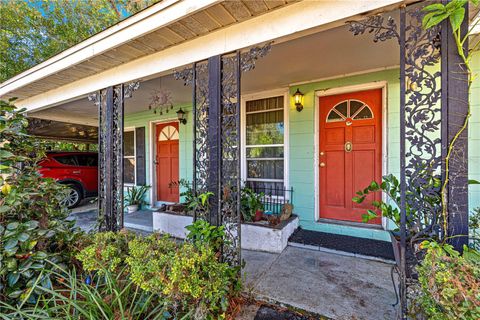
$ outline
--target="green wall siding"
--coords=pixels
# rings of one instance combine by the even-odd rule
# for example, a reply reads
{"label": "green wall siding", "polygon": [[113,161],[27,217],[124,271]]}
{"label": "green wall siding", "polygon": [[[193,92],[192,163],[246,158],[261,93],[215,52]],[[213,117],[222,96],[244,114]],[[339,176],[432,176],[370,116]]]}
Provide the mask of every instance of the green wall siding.
{"label": "green wall siding", "polygon": [[[294,86],[290,87],[290,97],[298,87],[304,94],[304,108],[302,112],[297,112],[291,99],[289,109],[289,184],[294,188],[293,203],[295,207],[294,212],[300,216],[300,225],[306,229],[384,240],[389,240],[388,233],[382,230],[347,226],[343,225],[320,223],[315,220],[315,178],[314,173],[315,105],[315,91],[382,81],[387,81],[387,136],[382,138],[387,139],[387,147],[388,155],[387,170],[383,174],[394,174],[399,176],[400,162],[399,164],[400,142],[399,117],[399,69],[392,69],[359,75],[339,78]],[[469,134],[469,162],[470,178],[480,180],[480,80],[476,80],[472,94],[472,117]],[[180,178],[192,180],[192,115],[190,106],[181,106],[187,112],[187,125],[180,125]],[[125,120],[125,127],[132,127],[145,126],[147,142],[146,158],[147,170],[147,183],[152,184],[149,176],[151,163],[150,154],[150,121],[170,119],[177,117],[175,112],[180,106],[176,106],[171,112],[163,116],[155,115],[151,110],[128,115]],[[480,186],[470,186],[470,209],[480,205]],[[480,53],[474,59],[474,69],[480,74]]]}
{"label": "green wall siding", "polygon": [[290,146],[289,160],[290,166],[290,173],[289,178],[290,184],[294,189],[294,200],[295,212],[300,216],[300,225],[306,229],[363,237],[388,240],[388,234],[381,230],[362,228],[333,224],[320,223],[315,221],[315,178],[314,171],[315,133],[315,99],[319,99],[315,95],[315,91],[382,81],[387,81],[387,118],[388,156],[387,173],[399,174],[399,156],[400,149],[399,140],[399,70],[386,70],[378,72],[334,79],[294,86],[289,89],[292,96],[298,87],[304,95],[304,108],[302,112],[297,112],[292,100],[290,104],[289,115],[290,126],[289,130]]}
{"label": "green wall siding", "polygon": [[[480,180],[480,76],[480,51],[477,51],[472,60],[473,71],[478,75],[472,87],[471,98],[471,108],[472,116],[470,121],[469,130],[469,179]],[[480,206],[480,186],[476,185],[469,186],[469,206],[470,210]]]}

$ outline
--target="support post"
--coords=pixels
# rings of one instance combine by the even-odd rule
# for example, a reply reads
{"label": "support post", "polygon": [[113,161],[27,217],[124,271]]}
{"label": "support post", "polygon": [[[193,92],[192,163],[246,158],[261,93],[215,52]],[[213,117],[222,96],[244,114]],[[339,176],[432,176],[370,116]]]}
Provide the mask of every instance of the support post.
{"label": "support post", "polygon": [[208,73],[209,77],[208,98],[209,103],[208,122],[208,137],[207,137],[209,153],[209,161],[208,190],[214,194],[210,199],[210,207],[209,222],[213,225],[221,225],[219,213],[220,207],[220,192],[219,188],[221,175],[221,142],[220,138],[221,112],[221,56],[217,55],[208,59]]}
{"label": "support post", "polygon": [[[442,26],[442,42],[441,46],[442,56],[442,142],[442,150],[443,168],[445,173],[445,159],[448,153],[448,147],[463,125],[469,112],[468,103],[469,99],[467,71],[458,53],[450,22],[445,20]],[[453,237],[448,240],[456,250],[462,252],[463,246],[468,244],[468,220],[469,216],[468,205],[468,128],[466,128],[457,139],[449,161],[449,168],[448,181],[446,193],[447,215],[448,228],[445,232],[447,237]],[[468,4],[466,8],[465,19],[461,27],[461,34],[466,34],[468,27]],[[468,38],[464,45],[465,53],[468,49]]]}
{"label": "support post", "polygon": [[[401,184],[400,189],[401,193],[400,214],[400,239],[401,243],[400,254],[400,297],[401,319],[406,319],[407,304],[406,291],[406,160],[406,144],[403,138],[400,147],[400,178]],[[400,136],[405,138],[406,132],[406,122],[405,118],[406,114],[406,80],[406,53],[405,49],[406,41],[406,10],[403,6],[400,10],[400,34],[399,38],[400,50],[400,128]]]}
{"label": "support post", "polygon": [[100,91],[97,95],[97,103],[99,107],[99,154],[98,199],[99,229],[102,231],[117,231],[123,227],[123,139],[124,117],[124,85],[119,85],[114,87],[109,87]]}

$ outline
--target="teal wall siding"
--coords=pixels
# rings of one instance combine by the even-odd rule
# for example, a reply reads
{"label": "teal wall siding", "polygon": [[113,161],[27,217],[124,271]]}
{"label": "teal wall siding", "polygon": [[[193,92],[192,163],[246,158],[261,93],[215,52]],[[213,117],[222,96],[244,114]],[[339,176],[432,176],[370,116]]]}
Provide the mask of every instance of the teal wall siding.
{"label": "teal wall siding", "polygon": [[[187,125],[179,124],[179,177],[191,181],[192,179],[192,152],[193,134],[191,106],[181,105],[183,106],[176,106],[171,110],[163,115],[155,114],[152,110],[148,110],[132,114],[125,116],[125,128],[141,127],[145,127],[146,151],[146,162],[147,184],[152,186],[153,180],[150,174],[152,166],[152,160],[151,156],[152,152],[150,142],[153,137],[150,124],[155,121],[163,121],[167,122],[171,120],[176,122],[177,118],[176,111],[181,107],[186,113],[187,121]],[[151,199],[150,197],[151,193],[150,192],[146,201],[150,203]],[[155,148],[155,142],[153,139],[153,148]]]}
{"label": "teal wall siding", "polygon": [[387,170],[384,174],[393,173],[399,175],[399,154],[400,148],[399,139],[399,70],[387,70],[360,75],[340,78],[294,86],[289,89],[292,96],[298,87],[304,95],[304,108],[302,112],[296,111],[293,101],[291,101],[289,114],[290,128],[289,132],[290,144],[289,162],[290,168],[289,178],[290,184],[294,189],[294,200],[295,212],[300,216],[300,225],[306,229],[377,239],[388,240],[388,235],[385,231],[379,230],[316,222],[315,207],[315,177],[314,173],[315,139],[319,139],[315,136],[315,99],[319,99],[315,95],[315,91],[382,81],[387,81],[387,117],[388,159]]}
{"label": "teal wall siding", "polygon": [[[471,98],[471,108],[472,116],[470,121],[469,130],[469,179],[480,180],[480,51],[477,51],[472,60],[473,71],[478,75],[472,87]],[[473,185],[469,187],[469,206],[470,210],[476,207],[480,207],[480,185]]]}
{"label": "teal wall siding", "polygon": [[[398,68],[359,75],[344,77],[294,86],[290,87],[290,97],[298,87],[304,94],[304,108],[302,112],[297,112],[292,99],[290,103],[289,110],[289,185],[294,188],[293,201],[295,207],[294,212],[300,216],[300,225],[305,229],[384,240],[389,240],[388,233],[382,230],[347,226],[343,225],[320,223],[315,220],[315,198],[314,151],[315,135],[315,91],[382,81],[387,83],[387,97],[386,134],[388,155],[387,162],[387,170],[383,174],[394,174],[399,177],[400,161],[399,98],[400,92]],[[470,178],[480,180],[480,79],[477,79],[472,92],[472,117],[469,133],[469,162]],[[190,106],[181,106],[187,113],[187,125],[180,125],[180,177],[192,181],[192,115]],[[155,114],[151,111],[144,111],[126,116],[125,127],[132,127],[145,126],[147,143],[146,157],[147,171],[147,183],[151,184],[150,170],[151,164],[150,151],[150,121],[173,119],[177,118],[175,112],[180,106],[176,106],[171,112],[162,116]],[[480,186],[470,186],[470,209],[480,205]],[[474,68],[480,75],[480,53],[473,60]]]}

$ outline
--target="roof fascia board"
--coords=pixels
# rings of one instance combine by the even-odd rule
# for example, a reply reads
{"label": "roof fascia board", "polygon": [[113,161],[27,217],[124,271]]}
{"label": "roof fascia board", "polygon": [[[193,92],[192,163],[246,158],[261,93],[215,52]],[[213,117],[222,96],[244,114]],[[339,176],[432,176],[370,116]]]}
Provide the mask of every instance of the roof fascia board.
{"label": "roof fascia board", "polygon": [[195,39],[124,64],[119,66],[32,97],[17,102],[18,106],[27,108],[28,111],[40,110],[112,85],[123,83],[161,73],[216,55],[244,48],[283,37],[290,37],[294,34],[302,34],[308,29],[316,30],[319,26],[328,25],[361,14],[382,8],[389,7],[403,3],[401,0],[359,0],[354,2],[346,1],[302,1],[271,12],[219,30]]}
{"label": "roof fascia board", "polygon": [[132,16],[72,47],[49,59],[0,84],[0,96],[36,81],[82,62],[141,36],[179,20],[184,17],[220,2],[220,0],[165,0]]}

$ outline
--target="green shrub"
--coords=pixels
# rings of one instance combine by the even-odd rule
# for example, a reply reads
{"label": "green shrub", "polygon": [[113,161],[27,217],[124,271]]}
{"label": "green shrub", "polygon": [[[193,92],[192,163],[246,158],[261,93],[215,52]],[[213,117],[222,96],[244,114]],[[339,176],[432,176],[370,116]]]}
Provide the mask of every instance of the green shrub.
{"label": "green shrub", "polygon": [[189,232],[187,236],[187,240],[193,244],[198,248],[206,246],[210,247],[213,251],[218,252],[223,244],[227,244],[225,234],[225,226],[214,226],[210,225],[207,221],[203,220],[196,220],[193,224],[186,227]]}
{"label": "green shrub", "polygon": [[38,163],[44,156],[44,150],[41,143],[27,134],[26,129],[28,123],[21,110],[17,110],[11,103],[0,100],[0,171],[4,175],[0,177],[0,300],[15,304],[25,301],[35,302],[39,296],[39,292],[31,289],[36,281],[45,287],[52,287],[53,280],[51,274],[44,269],[48,260],[61,266],[71,263],[77,241],[82,237],[82,233],[74,227],[75,222],[67,220],[69,210],[60,203],[65,198],[65,187],[57,183],[52,179],[42,178],[38,172]]}
{"label": "green shrub", "polygon": [[435,242],[423,242],[422,247],[427,249],[426,255],[421,265],[417,267],[419,274],[419,279],[422,293],[416,302],[421,306],[428,319],[436,320],[459,319],[480,319],[480,253],[472,249],[465,247],[463,256],[460,256],[459,252],[455,251],[452,246],[447,244],[441,245]]}
{"label": "green shrub", "polygon": [[77,259],[82,262],[83,269],[87,271],[97,271],[101,273],[105,270],[112,272],[124,267],[126,258],[128,253],[128,242],[133,239],[134,239],[135,235],[133,232],[129,232],[125,230],[121,230],[119,233],[109,232],[96,233],[93,239],[93,243],[85,248],[75,256]]}
{"label": "green shrub", "polygon": [[[96,235],[93,244],[82,251],[77,256],[82,263],[85,270],[92,271],[97,275],[107,273],[124,271],[131,282],[145,292],[158,295],[161,299],[167,311],[177,318],[215,319],[224,317],[230,298],[239,290],[238,270],[219,260],[218,252],[215,247],[209,244],[209,237],[200,237],[194,242],[181,243],[160,234],[154,234],[147,237],[137,236],[130,233],[122,232],[117,234],[109,232]],[[205,227],[213,234],[223,236],[223,232],[205,222],[196,223]],[[124,245],[129,245],[127,250]],[[201,245],[204,240],[208,241]]]}

